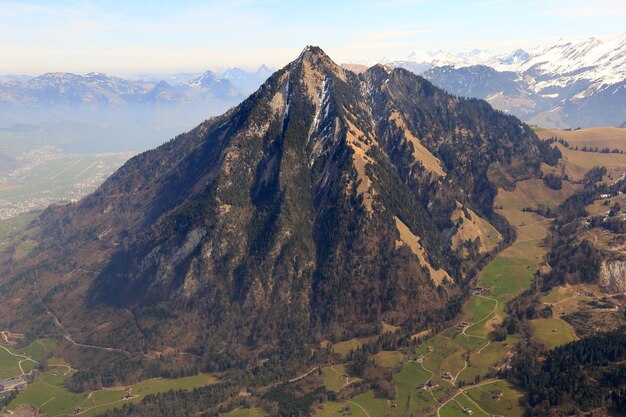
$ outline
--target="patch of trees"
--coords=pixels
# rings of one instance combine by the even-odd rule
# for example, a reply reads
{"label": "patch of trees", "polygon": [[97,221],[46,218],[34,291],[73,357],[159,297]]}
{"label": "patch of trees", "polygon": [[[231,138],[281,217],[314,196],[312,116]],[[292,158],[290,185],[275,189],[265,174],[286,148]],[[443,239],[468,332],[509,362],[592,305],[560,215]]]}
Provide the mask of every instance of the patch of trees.
{"label": "patch of trees", "polygon": [[218,406],[236,396],[242,387],[228,382],[197,388],[191,391],[179,390],[145,396],[139,403],[126,403],[123,407],[111,410],[99,415],[99,417],[186,417],[192,416],[209,417],[217,417],[220,413],[228,410],[220,410]]}
{"label": "patch of trees", "polygon": [[[558,206],[554,230],[546,241],[550,247],[547,257],[547,262],[552,269],[544,281],[544,290],[555,285],[585,283],[594,283],[598,275],[602,258],[601,254],[592,243],[586,240],[578,241],[577,234],[580,218],[587,215],[586,206],[594,201],[598,193],[598,188],[595,184],[600,180],[606,172],[605,167],[594,167],[585,175],[584,184],[584,189],[575,193]],[[592,223],[601,220],[592,218]]]}
{"label": "patch of trees", "polygon": [[589,241],[585,240],[578,242],[575,235],[568,237],[561,235],[553,245],[547,255],[547,259],[548,263],[552,268],[546,280],[545,284],[549,287],[556,285],[587,283],[595,283],[600,270],[601,260],[601,254]]}
{"label": "patch of trees", "polygon": [[547,139],[543,142],[547,142],[545,143],[550,144],[557,142],[559,143],[566,148],[569,148],[570,146],[569,142],[568,142],[564,139],[553,136],[553,137]]}
{"label": "patch of trees", "polygon": [[[552,316],[552,310],[550,306],[546,306],[541,300],[541,295],[538,289],[540,285],[541,278],[537,276],[535,282],[532,287],[510,301],[507,305],[507,311],[509,314],[509,320],[518,322],[515,324],[510,324],[505,320],[502,326],[515,326],[515,329],[523,329],[522,323],[535,319],[542,318],[548,318]],[[526,336],[532,336],[532,332],[525,332]]]}
{"label": "patch of trees", "polygon": [[133,384],[146,379],[159,377],[168,378],[177,378],[196,374],[201,370],[196,366],[182,366],[174,368],[159,360],[147,361],[143,359],[133,359],[124,355],[107,356],[91,363],[81,363],[81,370],[72,375],[66,382],[66,388],[75,393],[98,390],[108,387]]}
{"label": "patch of trees", "polygon": [[526,207],[522,208],[522,211],[527,212],[532,212],[540,215],[546,218],[555,218],[557,214],[557,210],[548,205],[543,203],[539,203],[536,208],[530,207]]}
{"label": "patch of trees", "polygon": [[605,229],[618,234],[622,234],[626,233],[626,220],[616,217],[611,217],[609,213],[609,218],[602,222],[601,221],[601,226]]}
{"label": "patch of trees", "polygon": [[604,148],[592,147],[584,146],[580,147],[580,149],[577,145],[573,150],[585,152],[606,153],[620,154],[624,154],[624,150],[615,148],[610,148],[606,147]]}
{"label": "patch of trees", "polygon": [[544,175],[542,179],[545,186],[551,189],[556,190],[560,190],[562,187],[562,181],[560,177],[554,174],[550,173],[551,174]]}
{"label": "patch of trees", "polygon": [[564,225],[581,218],[587,216],[586,206],[594,202],[598,192],[592,187],[586,187],[586,188],[576,193],[569,197],[562,203],[558,206],[557,210],[556,225]]}
{"label": "patch of trees", "polygon": [[566,148],[568,148],[576,151],[589,152],[604,153],[608,153],[623,154],[624,152],[623,150],[615,148],[604,147],[604,148],[595,147],[587,146],[578,147],[578,146],[571,147],[570,143],[563,139],[555,137],[551,137],[543,142],[550,144],[557,142]]}
{"label": "patch of trees", "polygon": [[583,184],[588,188],[603,180],[603,176],[607,173],[606,167],[597,166],[590,169],[585,175],[583,179]]}
{"label": "patch of trees", "polygon": [[266,408],[270,408],[270,415],[274,417],[291,417],[309,415],[311,410],[312,405],[324,395],[326,391],[324,387],[320,387],[301,395],[297,395],[293,392],[285,385],[280,385],[267,393],[263,398],[263,400],[272,404]]}
{"label": "patch of trees", "polygon": [[626,366],[622,363],[626,358],[626,330],[623,328],[616,331],[597,335],[567,344],[545,353],[540,347],[532,344],[523,344],[512,361],[509,377],[527,390],[530,415],[536,416],[559,415],[571,415],[582,412],[588,412],[601,408],[615,408],[622,412],[626,403],[624,399],[626,384]]}
{"label": "patch of trees", "polygon": [[506,340],[507,336],[515,334],[520,331],[520,321],[515,317],[508,316],[504,319],[502,324],[497,324],[494,329],[489,336],[492,341],[502,341]]}

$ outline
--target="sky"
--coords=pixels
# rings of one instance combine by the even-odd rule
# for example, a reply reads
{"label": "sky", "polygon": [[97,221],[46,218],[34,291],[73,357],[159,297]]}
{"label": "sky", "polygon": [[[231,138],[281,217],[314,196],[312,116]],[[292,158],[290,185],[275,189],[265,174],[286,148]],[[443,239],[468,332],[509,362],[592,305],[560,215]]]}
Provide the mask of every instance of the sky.
{"label": "sky", "polygon": [[278,68],[294,59],[306,45],[319,45],[337,62],[373,63],[385,57],[402,58],[415,50],[469,51],[476,48],[499,52],[551,44],[563,39],[577,39],[589,37],[610,38],[626,31],[626,0],[403,0],[341,0],[293,1],[281,0],[177,1],[143,0],[108,1],[54,0],[0,1],[0,73],[33,75],[55,71],[80,73],[101,72],[116,75],[130,75],[144,73],[193,72],[237,66],[251,68],[264,64]]}

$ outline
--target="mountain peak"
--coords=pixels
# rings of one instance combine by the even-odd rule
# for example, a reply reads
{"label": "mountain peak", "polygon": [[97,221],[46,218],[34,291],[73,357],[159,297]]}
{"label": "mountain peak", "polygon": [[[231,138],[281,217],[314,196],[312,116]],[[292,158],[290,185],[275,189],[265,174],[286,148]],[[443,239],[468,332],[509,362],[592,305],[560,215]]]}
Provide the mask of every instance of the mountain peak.
{"label": "mountain peak", "polygon": [[331,68],[334,70],[339,70],[340,68],[320,47],[316,46],[306,46],[298,57],[294,62],[299,63],[305,62],[309,64],[313,67],[322,67]]}
{"label": "mountain peak", "polygon": [[299,57],[299,59],[306,59],[321,58],[326,57],[324,58],[330,59],[326,53],[318,46],[311,45],[307,45],[302,51]]}

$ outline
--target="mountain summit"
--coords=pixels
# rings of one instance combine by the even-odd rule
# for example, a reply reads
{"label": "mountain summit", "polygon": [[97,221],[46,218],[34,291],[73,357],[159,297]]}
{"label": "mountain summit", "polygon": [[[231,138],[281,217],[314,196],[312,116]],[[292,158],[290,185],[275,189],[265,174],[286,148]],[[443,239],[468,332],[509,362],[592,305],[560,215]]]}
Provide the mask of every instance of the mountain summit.
{"label": "mountain summit", "polygon": [[542,161],[553,162],[551,150],[517,119],[495,111],[484,101],[455,98],[408,71],[378,65],[359,75],[338,67],[319,47],[306,47],[297,59],[272,75],[254,94],[222,116],[214,117],[156,149],[132,158],[95,192],[78,203],[51,207],[31,225],[24,238],[40,242],[27,258],[17,256],[14,247],[2,254],[0,323],[33,334],[57,332],[76,341],[167,358],[167,352],[187,351],[204,358],[206,368],[235,366],[257,357],[281,358],[267,363],[268,367],[309,356],[322,339],[338,340],[380,332],[383,322],[417,331],[455,316],[474,268],[494,247],[475,224],[495,224],[500,232],[490,228],[491,242],[509,234],[509,227],[491,210],[496,187],[509,185],[513,179],[536,174]]}

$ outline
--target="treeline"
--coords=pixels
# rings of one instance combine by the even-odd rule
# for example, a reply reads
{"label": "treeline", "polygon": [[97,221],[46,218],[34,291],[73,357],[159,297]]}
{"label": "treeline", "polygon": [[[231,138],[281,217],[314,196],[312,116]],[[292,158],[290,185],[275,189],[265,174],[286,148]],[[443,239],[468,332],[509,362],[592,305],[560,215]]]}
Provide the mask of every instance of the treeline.
{"label": "treeline", "polygon": [[552,137],[544,141],[549,144],[557,142],[566,148],[576,151],[589,152],[603,153],[607,153],[624,154],[624,150],[616,148],[612,148],[606,147],[603,148],[587,146],[578,147],[578,146],[571,147],[570,143],[563,139],[555,137]]}
{"label": "treeline", "polygon": [[175,368],[158,360],[147,361],[142,358],[134,359],[124,355],[114,355],[95,361],[89,366],[81,366],[81,370],[73,374],[66,382],[66,386],[70,391],[78,393],[82,392],[99,390],[104,388],[123,385],[130,385],[146,379],[159,377],[168,378],[177,378],[194,375],[202,370],[197,366],[188,365]]}
{"label": "treeline", "polygon": [[191,391],[179,390],[145,396],[139,403],[127,403],[122,407],[105,412],[99,417],[176,417],[205,416],[217,417],[220,413],[230,411],[226,409],[220,409],[219,405],[227,402],[237,396],[241,387],[229,382],[197,388]]}
{"label": "treeline", "polygon": [[567,344],[547,352],[542,360],[543,352],[538,345],[524,344],[512,361],[509,378],[527,390],[530,415],[537,416],[557,415],[555,416],[575,415],[581,412],[586,413],[599,408],[613,408],[621,412],[626,412],[626,366],[623,362],[626,358],[626,329],[622,329],[594,336]]}

